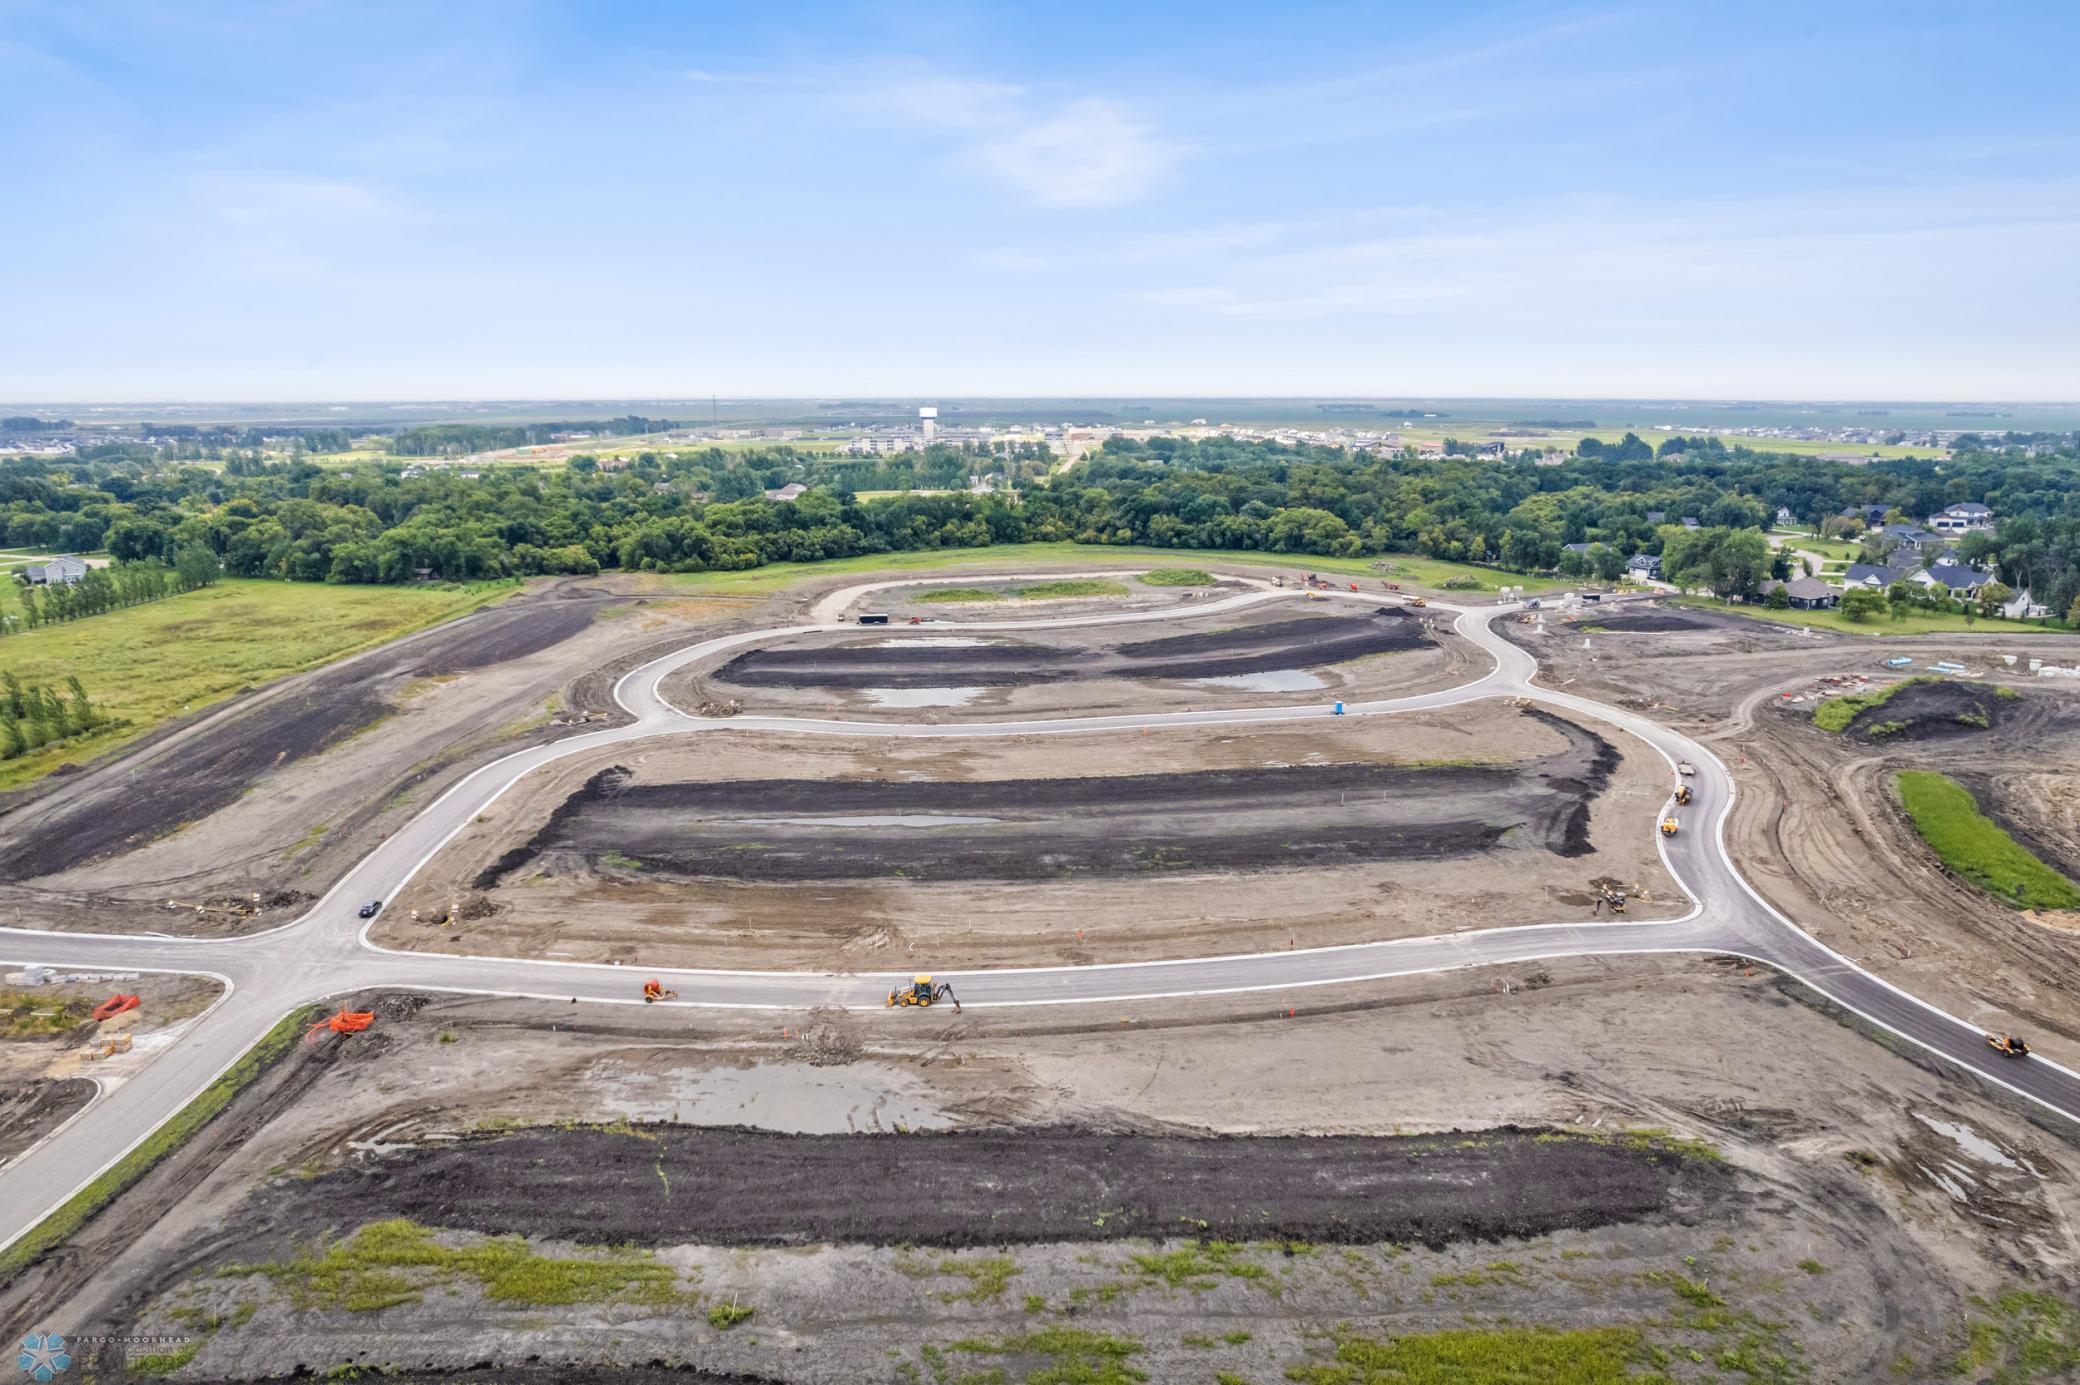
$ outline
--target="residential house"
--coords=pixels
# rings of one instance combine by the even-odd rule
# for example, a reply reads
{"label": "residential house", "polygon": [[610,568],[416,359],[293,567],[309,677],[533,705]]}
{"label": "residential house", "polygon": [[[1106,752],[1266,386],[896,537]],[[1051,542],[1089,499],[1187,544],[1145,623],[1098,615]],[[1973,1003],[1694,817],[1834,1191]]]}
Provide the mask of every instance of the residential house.
{"label": "residential house", "polygon": [[810,488],[801,483],[790,483],[782,487],[764,492],[764,499],[778,503],[792,503]]}
{"label": "residential house", "polygon": [[1660,556],[1642,553],[1634,556],[1628,563],[1625,572],[1626,577],[1636,580],[1660,580],[1662,576],[1662,561]]}
{"label": "residential house", "polygon": [[1563,545],[1563,551],[1586,554],[1592,549],[1593,545],[1586,542],[1572,543]]}
{"label": "residential house", "polygon": [[73,584],[79,582],[89,570],[89,564],[79,557],[72,555],[60,555],[46,562],[28,564],[24,569],[24,579],[31,585]]}
{"label": "residential house", "polygon": [[1840,512],[1840,517],[1859,520],[1868,529],[1878,529],[1884,527],[1886,515],[1889,511],[1887,505],[1871,504],[1858,507],[1850,507]]}
{"label": "residential house", "polygon": [[2049,608],[2035,600],[2031,592],[2026,588],[2017,593],[2002,609],[2002,614],[2010,619],[2038,619],[2051,614]]}
{"label": "residential house", "polygon": [[1843,587],[1860,586],[1882,591],[1887,589],[1895,582],[1909,578],[1922,569],[1918,566],[1854,563],[1849,566],[1844,575]]}
{"label": "residential house", "polygon": [[1972,532],[1985,532],[1993,530],[1993,516],[1989,507],[1975,502],[1964,502],[1947,507],[1942,511],[1927,518],[1927,528],[1941,534],[1954,535]]}
{"label": "residential house", "polygon": [[1688,530],[1694,530],[1700,528],[1700,522],[1696,517],[1688,516],[1683,516],[1680,521],[1681,526]]}
{"label": "residential house", "polygon": [[1796,523],[1795,517],[1787,506],[1780,506],[1775,517],[1775,525],[1779,528],[1790,528]]}
{"label": "residential house", "polygon": [[1927,587],[1943,587],[1954,597],[1969,599],[1976,590],[1990,580],[1987,575],[1972,568],[1950,564],[1941,564],[1926,568],[1914,574],[1910,580]]}
{"label": "residential house", "polygon": [[1795,609],[1827,609],[1838,605],[1840,594],[1834,588],[1816,578],[1802,576],[1785,583],[1772,579],[1759,584],[1764,597],[1780,587],[1786,591],[1791,607]]}
{"label": "residential house", "polygon": [[1657,526],[1666,523],[1666,512],[1661,510],[1650,510],[1645,513],[1645,519],[1648,524]]}

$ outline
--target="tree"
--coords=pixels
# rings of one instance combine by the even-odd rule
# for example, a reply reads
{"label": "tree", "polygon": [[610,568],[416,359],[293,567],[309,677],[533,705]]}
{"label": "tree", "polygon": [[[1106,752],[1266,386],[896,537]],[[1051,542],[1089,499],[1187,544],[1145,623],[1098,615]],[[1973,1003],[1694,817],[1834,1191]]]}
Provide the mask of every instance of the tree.
{"label": "tree", "polygon": [[221,562],[211,550],[201,545],[190,545],[179,550],[175,564],[176,583],[180,590],[187,591],[213,585],[221,574]]}
{"label": "tree", "polygon": [[1990,617],[1997,615],[2015,596],[2014,590],[1997,580],[1983,585],[1975,592],[1975,600],[1982,613]]}
{"label": "tree", "polygon": [[1874,590],[1863,587],[1856,587],[1846,592],[1840,602],[1840,609],[1848,619],[1858,622],[1871,620],[1886,610],[1888,604],[1884,595]]}
{"label": "tree", "polygon": [[1791,604],[1788,589],[1780,581],[1779,584],[1771,588],[1765,598],[1765,604],[1769,609],[1780,611],[1789,609]]}

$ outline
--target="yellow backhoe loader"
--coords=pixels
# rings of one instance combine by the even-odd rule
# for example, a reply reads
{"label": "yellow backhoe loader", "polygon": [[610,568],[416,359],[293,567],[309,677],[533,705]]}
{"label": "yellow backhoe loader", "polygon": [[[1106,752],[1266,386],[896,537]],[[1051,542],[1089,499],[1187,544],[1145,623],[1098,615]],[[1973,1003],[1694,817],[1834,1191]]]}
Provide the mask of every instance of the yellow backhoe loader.
{"label": "yellow backhoe loader", "polygon": [[956,1013],[960,1013],[961,1006],[950,984],[942,983],[935,986],[931,974],[918,974],[908,986],[900,986],[890,992],[887,1002],[888,1007],[905,1006],[928,1007],[943,999],[952,1002]]}

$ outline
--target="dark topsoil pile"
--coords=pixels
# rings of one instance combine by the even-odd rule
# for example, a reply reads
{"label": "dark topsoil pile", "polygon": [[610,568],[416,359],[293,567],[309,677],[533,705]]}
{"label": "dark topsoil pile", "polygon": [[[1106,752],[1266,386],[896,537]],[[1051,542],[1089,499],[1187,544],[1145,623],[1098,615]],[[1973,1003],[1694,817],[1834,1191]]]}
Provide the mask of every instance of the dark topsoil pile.
{"label": "dark topsoil pile", "polygon": [[105,853],[141,845],[187,821],[197,820],[236,800],[260,776],[287,764],[321,752],[386,714],[388,693],[408,679],[459,673],[524,657],[569,638],[588,625],[604,598],[575,594],[512,600],[320,672],[303,681],[293,693],[268,698],[176,739],[133,764],[129,758],[96,775],[106,780],[52,808],[37,807],[7,815],[0,854],[0,877],[27,879],[61,872]]}
{"label": "dark topsoil pile", "polygon": [[1046,879],[1155,872],[1335,868],[1369,861],[1450,859],[1513,844],[1573,857],[1589,853],[1589,807],[1619,763],[1616,747],[1583,727],[1531,710],[1569,740],[1567,751],[1521,764],[1406,766],[1360,763],[1077,778],[928,782],[868,780],[759,780],[629,785],[623,768],[604,770],[559,806],[539,833],[483,870],[473,885],[487,890],[543,855],[573,854],[593,863],[684,876],[772,882],[899,878],[917,881]]}
{"label": "dark topsoil pile", "polygon": [[1847,727],[1848,733],[1869,740],[1893,742],[1943,738],[1978,733],[2004,726],[2019,705],[2019,697],[2001,697],[1994,686],[1953,680],[1905,684],[1883,703],[1860,711]]}
{"label": "dark topsoil pile", "polygon": [[1610,616],[1585,619],[1584,626],[1593,626],[1597,632],[1620,633],[1644,633],[1710,629],[1716,628],[1713,623],[1690,616],[1665,612],[1616,613]]}
{"label": "dark topsoil pile", "polygon": [[441,1227],[598,1243],[772,1245],[838,1242],[959,1246],[1191,1236],[1227,1239],[1281,1238],[1339,1243],[1446,1242],[1533,1235],[1663,1215],[1692,1219],[1733,1188],[1725,1166],[1648,1141],[1505,1129],[1429,1136],[1211,1137],[1106,1134],[1070,1128],[925,1134],[788,1135],[741,1129],[654,1125],[632,1131],[532,1129],[388,1156],[312,1180],[284,1179],[261,1190],[240,1222],[265,1238],[308,1237],[398,1215]]}
{"label": "dark topsoil pile", "polygon": [[749,651],[721,666],[714,677],[735,685],[797,688],[995,687],[1106,679],[1182,679],[1230,676],[1319,666],[1431,644],[1421,621],[1400,607],[1382,608],[1368,616],[1303,618],[1082,650],[1009,642],[964,647],[906,646],[894,642]]}

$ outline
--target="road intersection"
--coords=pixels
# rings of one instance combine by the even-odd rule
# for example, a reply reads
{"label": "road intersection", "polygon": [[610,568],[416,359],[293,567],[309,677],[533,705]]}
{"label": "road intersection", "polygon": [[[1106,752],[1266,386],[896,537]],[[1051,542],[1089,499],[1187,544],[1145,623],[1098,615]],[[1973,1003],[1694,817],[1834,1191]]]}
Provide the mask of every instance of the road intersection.
{"label": "road intersection", "polygon": [[[673,671],[733,649],[854,628],[838,618],[857,594],[906,583],[880,583],[824,598],[809,623],[733,634],[697,643],[634,669],[614,689],[633,722],[515,752],[473,771],[346,873],[302,918],[239,938],[205,939],[0,929],[0,962],[71,969],[205,973],[224,982],[224,996],[140,1075],[107,1092],[0,1172],[0,1247],[14,1241],[184,1107],[286,1013],[304,1004],[378,988],[539,998],[558,1003],[641,1003],[635,974],[615,966],[394,950],[374,945],[356,911],[363,900],[392,897],[459,832],[527,774],[572,754],[651,737],[711,731],[956,738],[1102,732],[1306,720],[1336,715],[1329,704],[983,722],[870,722],[758,716],[706,719],[678,710],[661,690]],[[1347,984],[1417,973],[1573,956],[1679,952],[1736,955],[1780,970],[1848,1010],[2049,1110],[2080,1120],[2080,1074],[2038,1058],[2020,1062],[1992,1053],[1979,1030],[1922,1002],[1825,947],[1768,904],[1734,868],[1723,841],[1735,787],[1726,766],[1704,746],[1641,715],[1536,684],[1537,660],[1492,628],[1518,604],[1432,607],[1495,662],[1487,673],[1455,688],[1344,706],[1345,716],[1389,715],[1509,696],[1600,720],[1634,736],[1668,760],[1697,766],[1683,834],[1659,840],[1664,861],[1696,906],[1677,921],[1531,925],[1264,954],[942,973],[969,1007],[1112,1003]],[[680,994],[675,1006],[799,1011],[821,1006],[880,1008],[897,975],[684,970],[651,971]],[[1156,610],[1074,618],[962,622],[962,630],[1017,630],[1147,622],[1204,616],[1294,596],[1262,585],[1238,596]],[[1378,605],[1379,596],[1331,592],[1332,598]],[[891,626],[881,633],[898,639],[913,627]]]}

